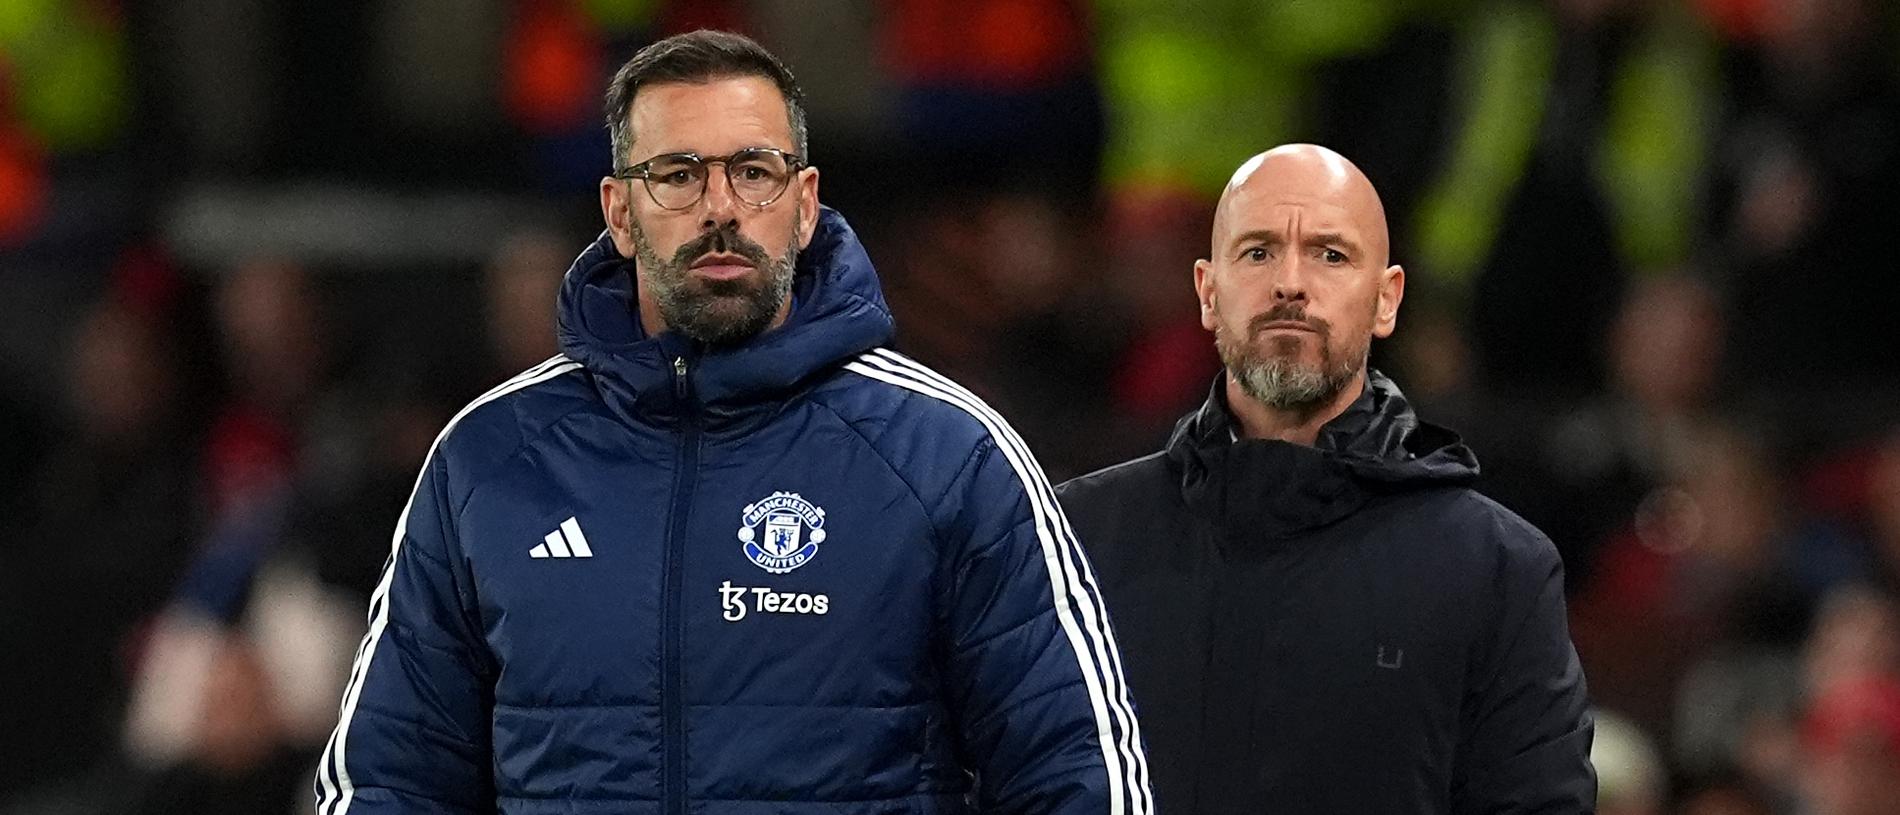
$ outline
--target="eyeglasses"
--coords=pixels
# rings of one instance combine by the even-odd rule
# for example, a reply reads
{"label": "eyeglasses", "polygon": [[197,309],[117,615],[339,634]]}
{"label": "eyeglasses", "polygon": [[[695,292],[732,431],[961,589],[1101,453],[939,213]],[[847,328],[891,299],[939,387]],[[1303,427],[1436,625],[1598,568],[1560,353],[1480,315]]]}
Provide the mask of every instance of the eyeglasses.
{"label": "eyeglasses", "polygon": [[753,206],[764,207],[776,201],[788,187],[792,175],[806,165],[802,157],[773,148],[748,148],[726,156],[702,157],[695,153],[672,153],[659,155],[614,174],[615,179],[642,179],[649,195],[656,204],[667,210],[685,210],[697,204],[705,194],[709,175],[708,164],[724,164],[730,188],[738,199]]}

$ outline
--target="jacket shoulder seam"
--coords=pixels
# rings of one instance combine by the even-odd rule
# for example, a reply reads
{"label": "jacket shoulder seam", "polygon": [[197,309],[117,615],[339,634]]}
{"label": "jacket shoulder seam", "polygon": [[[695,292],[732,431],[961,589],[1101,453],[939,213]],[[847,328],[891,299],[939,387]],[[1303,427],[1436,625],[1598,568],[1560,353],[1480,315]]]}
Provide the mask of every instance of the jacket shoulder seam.
{"label": "jacket shoulder seam", "polygon": [[[523,452],[537,442],[547,433],[572,416],[587,409],[589,404],[586,400],[535,423],[525,422],[512,403],[523,394],[572,374],[585,372],[585,368],[578,365],[562,375],[528,385],[490,401],[481,407],[510,410],[516,427],[521,431],[520,439],[505,454],[495,457],[490,464],[470,474],[466,491],[452,511],[451,518],[459,522],[464,510],[476,491]],[[450,441],[445,437],[444,446]]]}
{"label": "jacket shoulder seam", "polygon": [[531,447],[550,431],[571,417],[583,411],[586,406],[580,406],[553,417],[546,423],[523,436],[522,440],[505,455],[497,458],[494,463],[478,474],[471,476],[466,493],[455,508],[453,515],[458,522],[466,506],[472,499],[474,494],[493,477],[502,471],[525,451]]}
{"label": "jacket shoulder seam", "polygon": [[[829,413],[870,449],[878,459],[905,488],[923,513],[933,541],[938,551],[942,551],[943,537],[932,511],[932,506],[924,501],[916,486],[879,446],[854,423],[825,400],[813,398],[810,402]],[[911,394],[905,393],[904,398],[908,399]]]}

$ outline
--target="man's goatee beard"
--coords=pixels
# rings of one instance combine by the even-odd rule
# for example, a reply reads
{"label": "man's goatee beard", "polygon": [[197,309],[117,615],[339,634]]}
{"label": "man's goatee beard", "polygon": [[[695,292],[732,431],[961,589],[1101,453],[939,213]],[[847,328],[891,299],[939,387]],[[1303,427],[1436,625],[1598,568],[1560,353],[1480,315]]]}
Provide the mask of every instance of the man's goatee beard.
{"label": "man's goatee beard", "polygon": [[[1307,318],[1303,311],[1276,309],[1249,322],[1248,335],[1237,342],[1224,325],[1216,330],[1216,345],[1223,365],[1244,394],[1265,406],[1279,410],[1303,410],[1327,404],[1360,377],[1366,361],[1366,346],[1336,358],[1331,352],[1330,325],[1316,318]],[[1314,365],[1306,365],[1291,357],[1261,354],[1253,341],[1258,326],[1278,320],[1300,320],[1312,326],[1320,343],[1320,361]]]}
{"label": "man's goatee beard", "polygon": [[[764,249],[738,233],[735,225],[726,224],[681,246],[670,260],[660,259],[636,221],[632,229],[636,252],[641,264],[640,285],[647,287],[669,329],[707,345],[724,346],[745,342],[768,329],[791,292],[798,248],[794,242],[781,258],[769,258]],[[757,280],[750,277],[733,280],[694,280],[689,265],[708,252],[727,252],[745,257],[760,273]]]}
{"label": "man's goatee beard", "polygon": [[1357,378],[1360,372],[1359,366],[1341,366],[1326,370],[1313,366],[1305,366],[1289,360],[1248,358],[1226,362],[1227,369],[1245,394],[1264,405],[1279,410],[1300,410],[1328,403]]}

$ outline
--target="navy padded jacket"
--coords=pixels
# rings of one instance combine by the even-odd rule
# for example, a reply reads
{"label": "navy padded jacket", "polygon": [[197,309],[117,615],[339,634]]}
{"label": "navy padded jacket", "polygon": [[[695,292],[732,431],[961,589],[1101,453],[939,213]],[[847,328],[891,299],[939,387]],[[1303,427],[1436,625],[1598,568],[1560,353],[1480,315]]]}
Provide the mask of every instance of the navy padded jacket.
{"label": "navy padded jacket", "polygon": [[1151,811],[1141,739],[1099,591],[1047,482],[1019,438],[992,411],[961,388],[887,348],[893,324],[867,256],[842,217],[827,209],[799,262],[788,323],[734,350],[705,350],[671,332],[647,338],[634,309],[632,266],[603,234],[566,273],[559,317],[563,355],[498,386],[461,411],[437,439],[400,521],[316,784],[320,815],[391,813],[1142,813]]}

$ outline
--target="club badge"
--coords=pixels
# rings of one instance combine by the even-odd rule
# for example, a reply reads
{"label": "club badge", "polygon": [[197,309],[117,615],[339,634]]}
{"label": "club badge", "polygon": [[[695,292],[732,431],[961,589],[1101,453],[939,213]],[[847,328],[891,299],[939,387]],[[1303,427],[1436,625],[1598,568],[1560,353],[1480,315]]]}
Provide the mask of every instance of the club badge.
{"label": "club badge", "polygon": [[826,512],[794,493],[780,491],[744,508],[741,517],[742,525],[737,534],[747,558],[766,571],[775,574],[787,573],[811,561],[827,534],[823,527]]}

